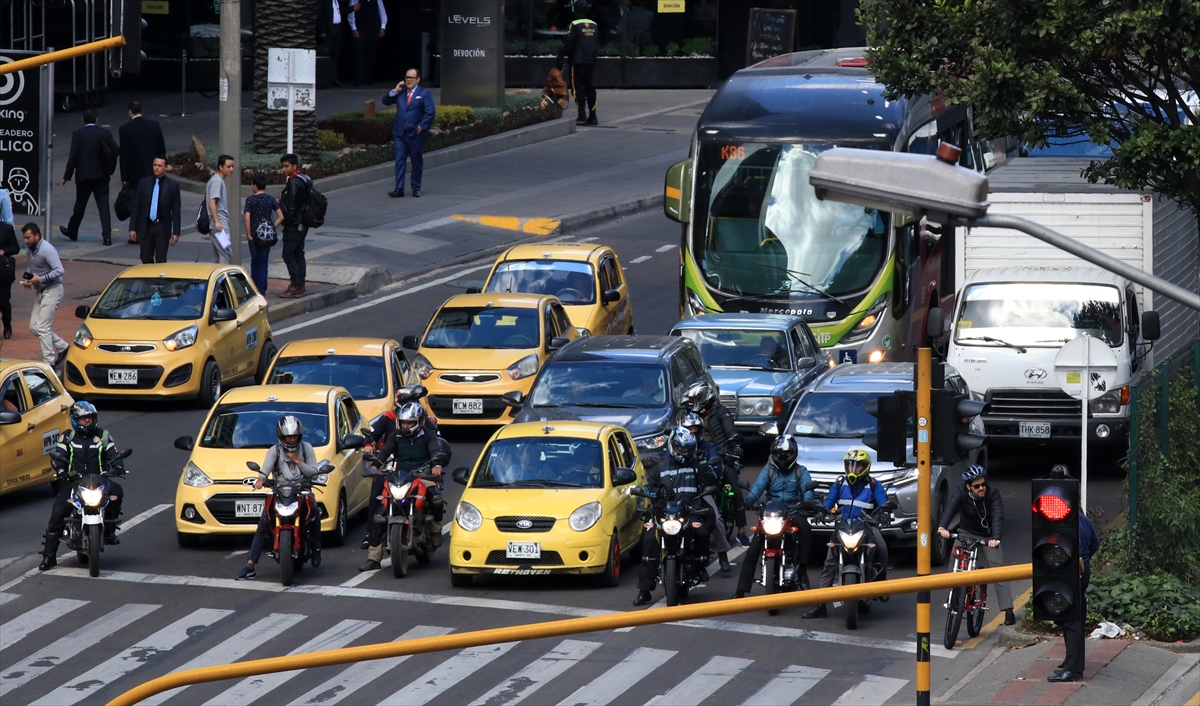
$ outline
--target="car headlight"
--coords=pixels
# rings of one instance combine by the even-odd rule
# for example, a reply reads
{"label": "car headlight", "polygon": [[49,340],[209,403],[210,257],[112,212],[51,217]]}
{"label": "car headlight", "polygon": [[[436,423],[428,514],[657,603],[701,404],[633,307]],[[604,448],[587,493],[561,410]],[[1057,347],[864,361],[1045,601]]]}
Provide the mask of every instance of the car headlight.
{"label": "car headlight", "polygon": [[282,517],[290,517],[296,514],[299,506],[297,501],[289,504],[275,503],[275,513]]}
{"label": "car headlight", "polygon": [[75,345],[82,349],[88,349],[94,340],[90,331],[86,325],[81,325],[76,331],[73,338],[73,341]]}
{"label": "car headlight", "polygon": [[1094,414],[1114,414],[1119,412],[1121,407],[1129,402],[1129,391],[1127,386],[1114,389],[1097,398],[1089,403],[1089,409]]}
{"label": "car headlight", "polygon": [[186,486],[201,488],[213,485],[213,481],[197,466],[190,460],[185,468],[183,481]]}
{"label": "car headlight", "polygon": [[511,365],[507,370],[510,376],[514,381],[532,376],[537,373],[538,365],[538,358],[536,354],[531,354]]}
{"label": "car headlight", "polygon": [[889,480],[884,481],[886,485],[894,487],[908,484],[918,479],[919,474],[916,468],[906,469],[898,470],[895,476]]}
{"label": "car headlight", "polygon": [[460,501],[455,514],[456,521],[461,528],[467,531],[472,532],[478,530],[482,525],[483,519],[481,514],[478,509],[469,503]]}
{"label": "car headlight", "polygon": [[400,485],[389,483],[389,490],[391,497],[399,499],[407,496],[412,484],[411,482]]}
{"label": "car headlight", "polygon": [[863,340],[869,337],[883,317],[884,310],[888,302],[890,294],[883,294],[876,300],[853,329],[845,335],[840,343],[851,343]]}
{"label": "car headlight", "polygon": [[783,400],[779,397],[738,397],[737,412],[739,416],[756,416],[760,417],[783,413]]}
{"label": "car headlight", "polygon": [[666,434],[659,434],[635,438],[635,444],[639,449],[648,450],[655,450],[663,448],[666,442]]}
{"label": "car headlight", "polygon": [[764,517],[761,522],[764,533],[774,536],[779,534],[782,532],[784,524],[784,518],[780,517]]}
{"label": "car headlight", "polygon": [[851,550],[856,549],[863,536],[864,532],[861,530],[853,533],[839,532],[841,540],[846,549]]}
{"label": "car headlight", "polygon": [[328,481],[328,473],[320,473],[312,479],[314,484],[327,485]]}
{"label": "car headlight", "polygon": [[77,493],[84,504],[90,507],[95,507],[99,506],[103,497],[103,490],[99,488],[93,489],[78,487]]}
{"label": "car headlight", "polygon": [[683,524],[681,520],[677,519],[666,519],[661,524],[663,532],[669,535],[677,535],[681,531]]}
{"label": "car headlight", "polygon": [[412,361],[413,367],[422,380],[427,379],[432,375],[434,368],[428,359],[418,352],[414,356]]}
{"label": "car headlight", "polygon": [[169,351],[174,351],[189,347],[195,344],[197,339],[198,328],[196,325],[192,325],[164,339],[163,343],[165,348]]}
{"label": "car headlight", "polygon": [[600,519],[602,512],[602,505],[598,502],[590,502],[576,509],[569,517],[569,525],[573,530],[581,532],[590,529]]}

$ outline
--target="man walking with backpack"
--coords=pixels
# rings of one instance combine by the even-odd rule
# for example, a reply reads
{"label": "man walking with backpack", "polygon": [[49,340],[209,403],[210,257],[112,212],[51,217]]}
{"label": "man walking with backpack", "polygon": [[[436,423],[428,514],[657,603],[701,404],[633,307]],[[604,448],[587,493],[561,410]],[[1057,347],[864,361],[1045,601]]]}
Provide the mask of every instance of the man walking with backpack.
{"label": "man walking with backpack", "polygon": [[290,277],[290,286],[279,297],[284,298],[298,298],[305,295],[306,267],[304,243],[308,228],[304,222],[304,212],[308,207],[312,187],[311,178],[299,172],[299,159],[296,154],[290,153],[281,157],[281,168],[287,178],[280,204],[283,215],[283,247],[282,256]]}

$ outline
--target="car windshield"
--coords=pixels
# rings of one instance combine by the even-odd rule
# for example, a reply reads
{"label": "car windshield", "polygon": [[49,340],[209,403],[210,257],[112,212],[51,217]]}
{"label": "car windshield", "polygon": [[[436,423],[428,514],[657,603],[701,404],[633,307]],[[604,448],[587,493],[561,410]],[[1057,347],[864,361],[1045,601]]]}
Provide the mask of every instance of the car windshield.
{"label": "car windshield", "polygon": [[657,365],[640,365],[605,361],[601,362],[565,362],[551,364],[544,369],[531,393],[532,407],[576,406],[630,408],[660,408],[668,406],[668,388],[664,369]]}
{"label": "car windshield", "polygon": [[1120,292],[1114,286],[1059,283],[990,283],[974,285],[967,288],[955,329],[955,342],[962,345],[980,346],[1007,345],[1058,347],[1063,343],[1084,334],[1102,339],[1111,346],[1121,345],[1123,339]]}
{"label": "car windshield", "polygon": [[312,403],[250,402],[244,403],[222,404],[214,411],[200,441],[200,446],[207,448],[232,449],[268,448],[278,442],[276,427],[281,417],[287,415],[295,416],[304,427],[303,439],[315,448],[329,444],[329,423],[326,404]]}
{"label": "car windshield", "polygon": [[584,262],[540,260],[502,262],[496,269],[486,287],[486,292],[522,293],[557,296],[565,305],[594,304],[596,298],[594,274],[591,264]]}
{"label": "car windshield", "polygon": [[113,281],[99,299],[89,315],[95,318],[118,319],[165,320],[194,320],[203,316],[208,284],[206,280],[163,278],[144,278],[122,277]]}
{"label": "car windshield", "polygon": [[813,392],[802,397],[792,417],[789,433],[802,436],[841,438],[858,438],[875,429],[877,420],[862,409],[864,403],[886,393],[862,393],[858,394]]}
{"label": "car windshield", "polygon": [[383,398],[387,393],[386,373],[384,359],[379,356],[322,355],[280,357],[275,364],[267,384],[310,384],[326,386],[340,386],[346,388],[356,400],[371,400]]}
{"label": "car windshield", "polygon": [[788,350],[782,331],[722,329],[706,328],[702,329],[680,329],[677,334],[690,339],[697,345],[707,367],[730,367],[772,370],[790,370]]}
{"label": "car windshield", "polygon": [[498,440],[490,445],[472,481],[472,487],[559,487],[602,488],[604,484],[601,446],[597,441],[571,438],[515,438]]}
{"label": "car windshield", "polygon": [[424,340],[423,346],[429,348],[529,349],[537,347],[540,340],[538,310],[533,308],[480,307],[476,308],[445,308],[438,312]]}

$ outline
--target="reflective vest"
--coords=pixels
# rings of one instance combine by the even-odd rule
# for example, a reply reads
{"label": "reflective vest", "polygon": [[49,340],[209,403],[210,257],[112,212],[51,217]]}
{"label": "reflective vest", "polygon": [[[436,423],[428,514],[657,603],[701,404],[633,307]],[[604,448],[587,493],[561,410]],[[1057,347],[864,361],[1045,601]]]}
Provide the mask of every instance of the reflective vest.
{"label": "reflective vest", "polygon": [[875,494],[877,483],[874,478],[870,478],[868,483],[862,485],[856,492],[852,486],[846,482],[844,476],[837,479],[833,489],[837,494],[831,493],[836,505],[844,507],[842,514],[843,519],[853,519],[863,512],[876,509]]}

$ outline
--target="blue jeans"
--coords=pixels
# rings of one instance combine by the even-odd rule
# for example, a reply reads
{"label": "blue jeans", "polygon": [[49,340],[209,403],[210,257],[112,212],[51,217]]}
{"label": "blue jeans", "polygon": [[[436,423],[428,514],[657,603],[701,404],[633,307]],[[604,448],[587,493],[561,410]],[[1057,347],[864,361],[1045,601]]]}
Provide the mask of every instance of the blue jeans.
{"label": "blue jeans", "polygon": [[419,135],[400,137],[393,136],[395,165],[395,190],[403,190],[404,186],[407,160],[411,159],[412,165],[411,187],[414,192],[420,192],[423,170],[423,151],[427,136],[424,132]]}
{"label": "blue jeans", "polygon": [[271,246],[267,245],[261,245],[256,242],[250,245],[251,265],[251,278],[260,294],[266,294],[268,287],[268,275],[269,257]]}

